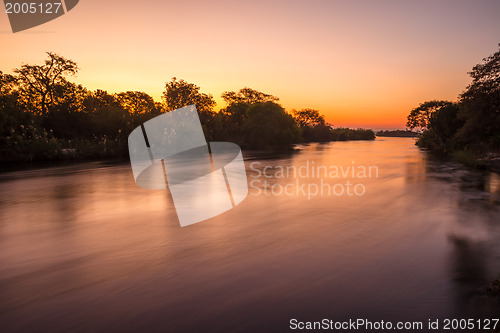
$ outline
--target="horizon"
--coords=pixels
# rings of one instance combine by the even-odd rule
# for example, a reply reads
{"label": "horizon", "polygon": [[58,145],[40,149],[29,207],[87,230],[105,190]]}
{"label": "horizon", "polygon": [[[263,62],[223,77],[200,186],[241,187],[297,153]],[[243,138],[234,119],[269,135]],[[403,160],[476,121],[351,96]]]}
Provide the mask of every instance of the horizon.
{"label": "horizon", "polygon": [[[286,2],[241,4],[225,1],[209,4],[199,1],[180,3],[153,1],[142,5],[140,16],[132,3],[113,1],[102,3],[88,1],[80,3],[76,9],[53,21],[23,32],[11,33],[6,14],[0,15],[0,41],[8,51],[0,60],[0,70],[9,74],[23,64],[42,64],[48,52],[54,52],[78,63],[80,71],[71,81],[81,84],[90,90],[102,89],[112,93],[127,91],[144,91],[159,102],[165,85],[173,76],[200,86],[200,91],[212,95],[217,103],[215,112],[226,105],[220,96],[225,91],[236,91],[246,86],[278,97],[280,103],[286,110],[312,108],[325,115],[326,121],[337,127],[384,129],[404,129],[409,111],[424,101],[434,99],[454,101],[471,81],[467,73],[476,64],[495,51],[498,41],[500,2],[485,0],[479,2],[453,1],[406,3],[383,1],[375,4],[365,1],[347,4],[318,1],[313,4]],[[192,18],[189,23],[182,19],[187,16]],[[129,17],[137,17],[132,25]]]}

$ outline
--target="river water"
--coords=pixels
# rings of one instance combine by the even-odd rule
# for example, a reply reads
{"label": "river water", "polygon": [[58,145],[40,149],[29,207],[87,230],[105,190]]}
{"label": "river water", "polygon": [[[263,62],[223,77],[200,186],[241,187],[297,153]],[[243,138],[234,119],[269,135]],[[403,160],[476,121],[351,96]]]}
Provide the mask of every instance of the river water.
{"label": "river water", "polygon": [[244,154],[250,188],[248,197],[232,210],[205,221],[181,229],[169,192],[164,190],[144,190],[135,185],[129,163],[95,162],[0,172],[0,331],[114,331],[161,330],[169,332],[277,332],[289,330],[291,318],[301,321],[365,319],[372,321],[421,321],[425,328],[429,320],[462,319],[499,318],[498,300],[485,296],[487,283],[500,274],[500,176],[488,172],[472,171],[451,162],[435,160],[417,148],[411,138],[378,138],[374,141],[337,142],[299,146],[297,152],[275,156]]}

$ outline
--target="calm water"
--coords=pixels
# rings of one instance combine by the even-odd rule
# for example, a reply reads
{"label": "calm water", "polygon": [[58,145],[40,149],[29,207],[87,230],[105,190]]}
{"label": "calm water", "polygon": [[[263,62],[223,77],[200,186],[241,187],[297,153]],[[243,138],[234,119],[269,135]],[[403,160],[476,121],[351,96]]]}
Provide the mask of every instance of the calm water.
{"label": "calm water", "polygon": [[[233,210],[201,223],[180,229],[169,191],[140,189],[135,185],[129,164],[86,163],[67,166],[0,173],[0,330],[47,331],[127,331],[160,329],[170,332],[236,332],[287,331],[292,318],[307,321],[324,319],[341,320],[361,318],[390,321],[408,320],[425,322],[429,319],[498,317],[499,305],[482,295],[486,284],[500,272],[500,176],[491,173],[470,171],[456,164],[434,161],[414,146],[412,138],[379,138],[373,142],[341,142],[304,146],[300,152],[266,159],[245,155],[251,187],[249,196]],[[375,166],[378,173],[367,177],[350,173],[338,176],[280,175],[279,170],[291,170],[310,165],[342,168]],[[336,193],[302,193],[301,184],[332,189],[337,184]],[[338,194],[347,181],[357,185],[358,195]],[[288,193],[277,195],[287,185]]]}

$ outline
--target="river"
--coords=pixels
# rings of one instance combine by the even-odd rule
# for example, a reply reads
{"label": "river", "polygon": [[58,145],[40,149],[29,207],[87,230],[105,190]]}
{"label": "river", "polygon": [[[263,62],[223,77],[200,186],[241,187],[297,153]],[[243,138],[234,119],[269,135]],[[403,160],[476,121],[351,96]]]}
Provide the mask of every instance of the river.
{"label": "river", "polygon": [[426,326],[430,320],[458,319],[494,318],[500,311],[497,301],[485,295],[485,288],[500,272],[500,177],[493,173],[469,170],[453,162],[436,160],[417,148],[412,138],[378,138],[374,141],[337,142],[299,146],[297,152],[272,156],[244,154],[250,190],[246,199],[234,208],[209,220],[181,228],[169,192],[164,190],[147,190],[137,187],[128,163],[91,162],[0,172],[0,331],[100,331],[237,332],[288,331],[292,319],[303,321],[364,319],[374,321],[421,321]]}

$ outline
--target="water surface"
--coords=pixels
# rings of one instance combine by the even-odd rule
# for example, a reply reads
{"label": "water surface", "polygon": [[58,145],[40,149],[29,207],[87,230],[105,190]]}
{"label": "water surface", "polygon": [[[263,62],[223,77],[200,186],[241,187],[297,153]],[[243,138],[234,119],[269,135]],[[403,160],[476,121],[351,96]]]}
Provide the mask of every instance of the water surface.
{"label": "water surface", "polygon": [[[143,190],[135,185],[129,164],[96,162],[0,173],[0,330],[47,331],[127,331],[161,329],[171,332],[236,332],[287,331],[292,318],[307,321],[324,319],[341,320],[362,318],[387,321],[490,317],[499,313],[498,302],[484,296],[485,285],[500,272],[500,177],[492,173],[468,170],[454,163],[434,160],[414,146],[414,140],[407,138],[378,138],[374,141],[340,142],[302,146],[298,152],[277,156],[245,156],[251,188],[249,196],[237,207],[215,218],[184,228],[180,227],[168,190]],[[378,174],[365,178],[350,174],[340,177],[281,177],[275,173],[286,167],[312,166],[376,166]],[[333,185],[347,183],[363,185],[364,195],[304,194],[296,188],[302,184]],[[277,195],[278,190],[289,184],[287,194]]]}

